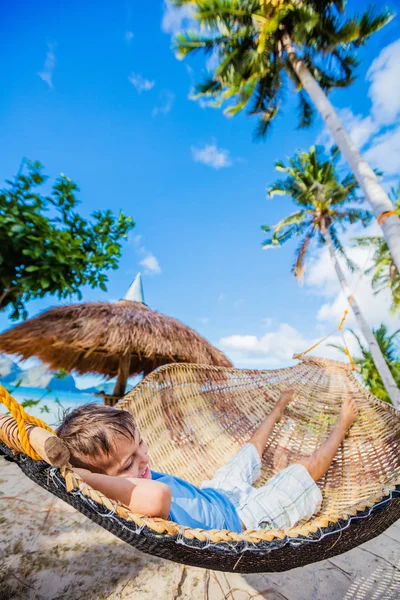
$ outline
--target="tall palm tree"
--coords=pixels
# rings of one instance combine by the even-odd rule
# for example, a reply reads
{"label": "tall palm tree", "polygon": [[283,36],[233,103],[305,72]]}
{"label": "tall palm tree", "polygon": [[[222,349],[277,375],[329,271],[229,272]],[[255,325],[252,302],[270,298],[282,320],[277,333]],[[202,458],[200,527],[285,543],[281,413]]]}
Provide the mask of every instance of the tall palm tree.
{"label": "tall palm tree", "polygon": [[[372,274],[372,286],[376,293],[379,293],[386,289],[390,290],[392,297],[392,311],[395,313],[400,310],[400,271],[397,267],[391,254],[385,238],[383,237],[364,236],[355,239],[356,245],[366,247],[370,247],[375,244],[373,259],[373,266],[366,270],[367,274]],[[397,191],[393,190],[391,195],[398,215],[400,216],[400,184]]]}
{"label": "tall palm tree", "polygon": [[[384,26],[393,16],[387,10],[374,14],[369,10],[356,17],[345,17],[345,0],[170,0],[177,7],[188,5],[194,18],[200,26],[197,31],[187,31],[178,35],[175,42],[178,57],[182,58],[195,51],[202,50],[216,59],[217,65],[210,76],[196,88],[196,95],[214,99],[217,107],[227,102],[226,115],[234,115],[246,108],[249,115],[258,115],[260,119],[256,132],[257,136],[264,136],[280,109],[290,82],[299,95],[300,126],[310,125],[315,106],[363,189],[376,218],[394,209],[388,196],[379,183],[374,172],[351,141],[327,96],[330,89],[349,86],[354,79],[357,49],[375,32]],[[382,228],[395,263],[400,272],[400,218],[393,214],[382,221]]]}
{"label": "tall palm tree", "polygon": [[[352,330],[350,330],[353,335],[356,339],[361,352],[361,357],[355,357],[353,361],[361,367],[361,374],[365,383],[374,395],[384,401],[390,403],[390,399],[374,362],[369,348],[362,343],[358,335]],[[400,387],[400,357],[398,349],[396,348],[395,341],[398,337],[400,333],[400,328],[389,336],[388,330],[386,325],[382,323],[378,329],[373,329],[373,333],[375,337],[387,364],[398,386]],[[329,344],[344,353],[346,353],[346,349],[341,345]]]}
{"label": "tall palm tree", "polygon": [[353,175],[347,175],[340,182],[335,169],[338,158],[337,148],[332,149],[330,157],[326,158],[321,147],[312,147],[309,152],[298,152],[289,162],[289,167],[280,162],[276,163],[276,169],[287,174],[285,179],[279,179],[268,190],[268,195],[283,194],[290,196],[299,207],[297,211],[286,217],[273,227],[269,226],[262,226],[263,231],[273,234],[262,244],[265,249],[279,246],[294,236],[301,236],[301,242],[297,252],[293,271],[296,277],[302,277],[306,258],[309,252],[311,241],[315,238],[320,245],[327,245],[337,275],[344,294],[349,301],[363,335],[368,343],[372,356],[387,391],[394,405],[400,408],[400,392],[375,338],[356,300],[350,290],[337,256],[342,254],[351,270],[354,266],[347,257],[338,235],[339,229],[344,230],[346,225],[359,222],[364,226],[368,225],[372,218],[372,213],[362,207],[363,200],[357,196],[358,183]]}

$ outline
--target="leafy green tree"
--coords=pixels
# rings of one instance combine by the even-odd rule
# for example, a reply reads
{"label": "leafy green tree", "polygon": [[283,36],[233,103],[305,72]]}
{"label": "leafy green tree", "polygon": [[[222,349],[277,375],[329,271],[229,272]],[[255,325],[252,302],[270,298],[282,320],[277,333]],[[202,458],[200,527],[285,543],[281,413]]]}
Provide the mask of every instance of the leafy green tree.
{"label": "leafy green tree", "polygon": [[43,175],[41,162],[23,161],[22,167],[27,166],[27,174],[21,169],[14,182],[6,181],[7,186],[0,191],[0,310],[11,309],[10,319],[27,318],[26,302],[49,295],[55,295],[60,299],[75,295],[81,298],[81,287],[86,285],[106,291],[108,278],[104,271],[117,268],[121,252],[121,242],[134,226],[133,219],[120,212],[117,218],[110,210],[93,212],[92,220],[85,219],[76,212],[78,186],[63,174],[54,181],[50,194],[42,195],[36,190],[48,179]]}
{"label": "leafy green tree", "polygon": [[338,234],[348,225],[360,223],[364,226],[368,225],[372,218],[372,213],[359,205],[364,201],[356,195],[358,184],[353,175],[347,175],[340,180],[335,168],[338,158],[336,148],[332,149],[330,157],[325,157],[322,147],[313,147],[307,152],[298,152],[289,162],[289,167],[280,161],[276,163],[276,169],[286,174],[285,179],[279,179],[268,190],[269,197],[275,194],[284,194],[290,196],[300,209],[283,219],[273,227],[263,225],[262,229],[267,233],[274,232],[263,244],[263,248],[271,248],[279,246],[295,236],[301,239],[296,255],[293,271],[296,277],[302,277],[305,261],[311,247],[311,243],[314,239],[321,245],[327,245],[337,275],[344,294],[351,304],[352,309],[362,332],[368,343],[371,353],[387,390],[395,405],[400,407],[400,392],[356,299],[350,290],[343,270],[337,258],[338,253],[345,258],[349,267],[354,267],[347,257]]}
{"label": "leafy green tree", "polygon": [[[300,126],[310,126],[315,107],[319,112],[362,187],[376,217],[393,209],[389,197],[378,182],[375,174],[351,140],[327,96],[331,89],[346,87],[354,80],[358,48],[364,44],[372,34],[382,28],[393,16],[386,10],[375,13],[370,9],[357,16],[345,15],[346,0],[171,0],[176,7],[188,6],[198,27],[178,35],[175,43],[178,57],[182,58],[199,50],[214,57],[216,66],[206,80],[195,87],[195,96],[211,99],[216,107],[227,103],[225,114],[232,116],[243,110],[260,118],[255,134],[260,138],[265,135],[282,106],[288,89],[296,91],[299,98]],[[395,263],[400,271],[400,218],[392,214],[381,225]]]}
{"label": "leafy green tree", "polygon": [[[372,274],[372,286],[376,293],[380,293],[386,289],[390,290],[392,297],[392,310],[395,314],[400,308],[400,272],[394,261],[385,238],[381,236],[377,238],[370,236],[356,238],[355,242],[358,246],[369,247],[374,246],[373,266],[366,270],[366,274]],[[392,196],[396,211],[400,216],[400,184],[397,191],[392,190]]]}
{"label": "leafy green tree", "polygon": [[[390,398],[383,384],[382,380],[376,367],[371,353],[368,347],[362,343],[359,337],[353,330],[350,330],[357,341],[361,352],[361,357],[355,357],[353,361],[361,367],[361,374],[366,385],[376,397],[386,402],[391,403]],[[386,324],[381,324],[379,328],[373,330],[374,335],[387,364],[396,382],[398,387],[400,387],[400,355],[395,343],[400,333],[400,329],[389,335]],[[343,346],[331,344],[331,346],[336,348],[344,353],[346,352]]]}

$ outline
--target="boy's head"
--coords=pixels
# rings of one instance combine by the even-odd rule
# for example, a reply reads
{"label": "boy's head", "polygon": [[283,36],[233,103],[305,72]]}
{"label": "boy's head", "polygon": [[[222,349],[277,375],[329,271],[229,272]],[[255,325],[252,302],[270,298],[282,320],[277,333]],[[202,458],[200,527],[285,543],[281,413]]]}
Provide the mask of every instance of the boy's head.
{"label": "boy's head", "polygon": [[72,465],[76,467],[85,468],[91,471],[116,476],[149,478],[151,475],[148,467],[149,461],[147,446],[141,437],[133,416],[128,412],[110,407],[88,404],[75,409],[66,415],[63,421],[57,430],[57,434],[64,442],[70,452]]}

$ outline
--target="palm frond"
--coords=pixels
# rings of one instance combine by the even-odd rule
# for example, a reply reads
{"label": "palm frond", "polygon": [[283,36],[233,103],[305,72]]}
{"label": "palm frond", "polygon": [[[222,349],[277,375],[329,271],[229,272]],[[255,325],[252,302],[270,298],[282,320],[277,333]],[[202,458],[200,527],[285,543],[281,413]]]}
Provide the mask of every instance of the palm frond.
{"label": "palm frond", "polygon": [[298,211],[279,221],[274,227],[263,225],[262,230],[267,233],[273,230],[273,235],[261,244],[264,249],[277,247],[280,246],[290,239],[295,235],[298,235],[303,232],[305,228],[309,227],[311,223],[309,216],[306,211]]}
{"label": "palm frond", "polygon": [[186,32],[177,34],[177,35],[174,41],[174,47],[177,58],[182,59],[191,53],[202,50],[207,54],[211,53],[217,44],[220,38],[216,38],[205,36],[196,31],[186,31]]}
{"label": "palm frond", "polygon": [[298,280],[301,286],[304,279],[305,263],[305,259],[312,239],[314,234],[313,228],[308,234],[306,234],[296,252],[296,260],[293,266],[292,271],[295,276]]}
{"label": "palm frond", "polygon": [[363,45],[372,34],[378,31],[387,24],[394,18],[395,14],[387,9],[385,9],[381,12],[377,14],[374,14],[374,9],[371,7],[359,18],[358,27],[359,25],[358,38],[355,42],[356,47]]}
{"label": "palm frond", "polygon": [[299,112],[300,118],[298,128],[309,128],[312,124],[315,113],[315,109],[311,103],[308,99],[308,97],[304,91],[299,91]]}
{"label": "palm frond", "polygon": [[293,213],[283,219],[277,223],[274,227],[275,236],[282,230],[289,226],[294,225],[299,225],[304,222],[305,219],[309,217],[307,211],[301,210]]}
{"label": "palm frond", "polygon": [[360,222],[364,227],[368,226],[372,221],[374,217],[372,212],[368,210],[364,210],[359,208],[347,208],[343,210],[335,210],[335,221],[342,223],[346,223],[353,224]]}

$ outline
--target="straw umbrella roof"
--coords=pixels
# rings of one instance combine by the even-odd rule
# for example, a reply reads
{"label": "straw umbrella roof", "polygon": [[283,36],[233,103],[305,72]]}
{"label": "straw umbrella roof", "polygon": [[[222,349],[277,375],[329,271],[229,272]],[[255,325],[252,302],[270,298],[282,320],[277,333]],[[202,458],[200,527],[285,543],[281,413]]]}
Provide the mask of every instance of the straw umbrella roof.
{"label": "straw umbrella roof", "polygon": [[52,308],[22,323],[7,330],[0,335],[0,352],[16,354],[25,359],[35,356],[54,369],[63,369],[81,374],[98,373],[110,378],[118,375],[121,368],[121,358],[125,359],[127,377],[144,372],[145,376],[157,367],[172,362],[180,362],[204,364],[220,366],[233,366],[228,358],[195,331],[178,320],[148,308],[144,303],[125,299],[117,303],[96,302],[76,304]]}

